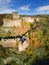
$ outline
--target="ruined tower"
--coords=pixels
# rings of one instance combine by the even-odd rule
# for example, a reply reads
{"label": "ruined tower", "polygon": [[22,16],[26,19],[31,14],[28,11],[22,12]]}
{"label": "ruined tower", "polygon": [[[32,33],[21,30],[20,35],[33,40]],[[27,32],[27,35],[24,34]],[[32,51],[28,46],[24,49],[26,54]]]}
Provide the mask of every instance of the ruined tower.
{"label": "ruined tower", "polygon": [[18,12],[13,12],[13,20],[19,19],[19,17]]}

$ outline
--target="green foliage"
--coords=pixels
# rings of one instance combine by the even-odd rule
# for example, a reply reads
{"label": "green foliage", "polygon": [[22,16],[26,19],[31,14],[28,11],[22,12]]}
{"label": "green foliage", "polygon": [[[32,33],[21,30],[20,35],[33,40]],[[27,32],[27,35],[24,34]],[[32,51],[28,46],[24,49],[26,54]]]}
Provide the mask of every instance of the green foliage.
{"label": "green foliage", "polygon": [[[40,63],[43,63],[44,62],[45,64],[44,65],[46,64],[46,62],[49,63],[47,62],[49,60],[49,20],[48,17],[44,17],[40,19],[40,21],[37,23],[35,22],[34,23],[30,23],[30,30],[32,31],[28,33],[28,37],[29,37],[29,39],[31,39],[31,41],[33,41],[33,39],[37,38],[37,41],[38,43],[37,43],[39,45],[35,46],[34,42],[32,42],[32,44],[29,45],[29,47],[24,52],[20,52],[17,50],[17,48],[14,49],[13,48],[4,48],[2,46],[0,46],[0,65],[40,65]],[[1,36],[1,34],[3,34],[3,30],[5,34],[5,30],[1,28],[0,28],[0,36]],[[11,33],[10,31],[8,31],[8,35],[10,35]],[[18,42],[16,43],[18,45]],[[41,47],[40,45],[42,45]],[[35,35],[33,36],[33,35]],[[3,53],[5,53],[3,54]],[[7,34],[6,35],[7,35]],[[42,64],[41,65],[42,65]]]}
{"label": "green foliage", "polygon": [[3,21],[1,19],[0,21],[0,26],[4,25],[3,24]]}
{"label": "green foliage", "polygon": [[12,19],[12,15],[8,14],[5,16],[5,18],[10,19]]}

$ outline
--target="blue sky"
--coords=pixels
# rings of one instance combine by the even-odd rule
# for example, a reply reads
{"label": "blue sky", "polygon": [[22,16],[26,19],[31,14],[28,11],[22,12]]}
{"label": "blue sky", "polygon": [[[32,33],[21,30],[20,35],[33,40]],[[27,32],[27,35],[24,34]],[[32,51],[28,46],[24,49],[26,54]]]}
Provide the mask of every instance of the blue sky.
{"label": "blue sky", "polygon": [[6,13],[10,13],[18,11],[20,15],[21,14],[31,15],[44,14],[49,14],[49,0],[0,0],[0,14]]}

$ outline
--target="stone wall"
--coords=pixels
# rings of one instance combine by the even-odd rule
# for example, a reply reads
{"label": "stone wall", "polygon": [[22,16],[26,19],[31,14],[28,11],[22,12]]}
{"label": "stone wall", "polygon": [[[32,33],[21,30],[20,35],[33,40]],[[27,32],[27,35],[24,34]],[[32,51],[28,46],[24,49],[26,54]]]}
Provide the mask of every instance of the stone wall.
{"label": "stone wall", "polygon": [[3,39],[0,41],[0,45],[1,45],[6,48],[11,48],[16,47],[16,40],[12,39],[7,39],[9,40],[5,39]]}
{"label": "stone wall", "polygon": [[17,26],[15,27],[20,26],[21,26],[20,19],[15,20],[7,19],[3,19],[3,26],[6,27],[10,27]]}
{"label": "stone wall", "polygon": [[39,18],[31,17],[22,17],[23,21],[28,22],[32,22],[30,23],[35,22],[35,18],[37,22],[38,20],[39,22]]}

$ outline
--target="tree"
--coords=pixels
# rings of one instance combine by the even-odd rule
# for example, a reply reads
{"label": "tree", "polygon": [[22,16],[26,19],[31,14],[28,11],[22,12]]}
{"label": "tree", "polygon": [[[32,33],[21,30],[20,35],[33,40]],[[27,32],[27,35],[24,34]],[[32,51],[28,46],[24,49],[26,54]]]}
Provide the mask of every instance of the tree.
{"label": "tree", "polygon": [[3,20],[0,20],[0,26],[4,25],[3,24]]}

